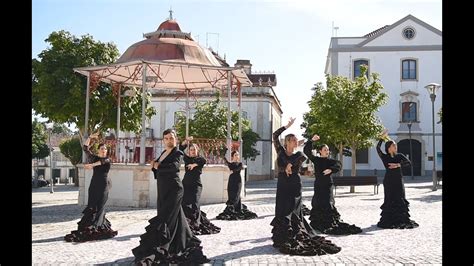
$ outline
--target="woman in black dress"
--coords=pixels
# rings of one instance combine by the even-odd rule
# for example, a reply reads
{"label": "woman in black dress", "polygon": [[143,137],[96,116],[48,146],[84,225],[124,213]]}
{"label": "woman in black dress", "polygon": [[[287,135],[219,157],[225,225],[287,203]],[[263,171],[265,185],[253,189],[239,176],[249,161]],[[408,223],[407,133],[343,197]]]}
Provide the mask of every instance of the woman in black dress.
{"label": "woman in black dress", "polygon": [[201,241],[193,234],[188,225],[184,214],[181,205],[183,197],[183,186],[178,175],[180,164],[180,159],[183,154],[176,146],[176,133],[173,129],[168,129],[163,132],[163,141],[166,149],[161,153],[160,157],[153,162],[152,170],[157,181],[158,202],[157,207],[158,215],[149,220],[149,225],[145,227],[146,232],[140,236],[140,245],[131,250],[135,257],[135,263],[139,265],[153,265],[175,263],[199,264],[210,262],[202,253]]}
{"label": "woman in black dress", "polygon": [[112,238],[117,235],[117,231],[112,230],[110,221],[105,216],[105,211],[104,206],[107,201],[111,183],[108,174],[111,164],[110,160],[107,156],[107,148],[104,143],[99,144],[98,149],[98,155],[94,155],[90,150],[90,144],[91,138],[98,139],[98,132],[90,135],[84,144],[83,149],[86,153],[88,157],[88,164],[84,164],[84,169],[93,169],[93,173],[88,192],[88,202],[87,206],[82,213],[84,214],[82,218],[78,223],[78,230],[73,231],[64,237],[65,241],[72,242],[83,242],[93,240]]}
{"label": "woman in black dress", "polygon": [[249,210],[246,205],[241,203],[241,197],[240,197],[242,185],[242,179],[240,174],[242,169],[243,169],[243,165],[240,161],[240,156],[238,151],[233,151],[231,154],[231,163],[224,156],[223,158],[226,164],[232,172],[229,177],[227,188],[228,195],[228,199],[226,203],[226,207],[224,211],[217,216],[216,219],[223,220],[245,220],[257,218],[257,214]]}
{"label": "woman in black dress", "polygon": [[[184,189],[184,194],[182,204],[183,210],[190,228],[195,235],[212,234],[219,233],[221,229],[210,222],[206,217],[206,213],[200,210],[200,200],[202,189],[201,176],[203,167],[206,163],[206,159],[198,155],[198,145],[189,142],[194,138],[190,137],[180,144],[180,150],[184,153],[185,173],[184,177],[182,181]],[[188,147],[188,155],[184,152],[187,147]]]}
{"label": "woman in black dress", "polygon": [[329,155],[329,147],[326,145],[321,145],[318,151],[320,155],[319,157],[313,155],[312,150],[313,143],[321,138],[317,135],[313,135],[312,139],[308,140],[304,148],[304,152],[309,159],[313,162],[315,179],[314,184],[314,194],[312,200],[312,207],[309,220],[311,220],[310,225],[315,229],[325,234],[342,235],[355,234],[363,232],[359,227],[345,223],[340,219],[340,215],[335,206],[335,202],[333,194],[334,187],[333,185],[332,174],[341,171],[341,165],[340,161],[328,157]]}
{"label": "woman in black dress", "polygon": [[272,233],[273,246],[279,248],[280,252],[287,254],[309,256],[339,253],[341,249],[330,241],[317,235],[313,228],[308,224],[303,215],[302,208],[302,185],[299,173],[301,165],[306,159],[302,152],[293,153],[299,144],[296,138],[292,133],[285,136],[285,147],[281,147],[279,137],[282,132],[292,125],[295,119],[291,117],[289,123],[285,126],[280,128],[273,133],[274,146],[277,152],[277,156],[278,179],[276,196],[275,217],[270,224],[273,226]]}
{"label": "woman in black dress", "polygon": [[[383,182],[384,188],[384,202],[380,208],[382,209],[380,221],[378,222],[377,226],[381,228],[398,229],[411,229],[420,226],[414,221],[409,219],[409,203],[405,197],[405,192],[401,167],[410,166],[411,163],[403,154],[397,153],[397,144],[392,140],[388,140],[387,129],[382,134],[376,148],[377,152],[383,163],[386,169],[386,171]],[[381,150],[381,146],[384,139],[387,139],[385,146],[385,155]]]}

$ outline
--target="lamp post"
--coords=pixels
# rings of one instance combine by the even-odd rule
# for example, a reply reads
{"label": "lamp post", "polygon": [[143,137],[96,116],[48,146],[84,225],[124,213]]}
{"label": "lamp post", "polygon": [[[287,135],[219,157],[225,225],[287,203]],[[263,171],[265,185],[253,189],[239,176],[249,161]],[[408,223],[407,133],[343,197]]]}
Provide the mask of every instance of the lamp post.
{"label": "lamp post", "polygon": [[434,102],[436,98],[436,94],[437,90],[442,86],[436,83],[431,83],[425,86],[425,87],[430,95],[430,97],[432,104],[432,126],[433,146],[433,166],[432,173],[433,185],[432,190],[435,191],[437,190],[437,181],[436,168],[436,164],[435,157],[436,159],[435,138],[435,117],[434,106]]}
{"label": "lamp post", "polygon": [[411,133],[412,121],[409,121],[407,125],[409,130],[409,158],[411,162],[410,166],[411,168],[411,177],[413,181],[414,179],[413,169],[413,165],[412,148],[412,142]]}
{"label": "lamp post", "polygon": [[50,150],[49,158],[50,164],[49,162],[50,170],[50,174],[51,186],[50,193],[54,193],[54,187],[53,189],[54,183],[53,175],[52,162],[52,155],[53,149],[51,145],[51,140],[52,126],[53,125],[48,123],[46,126],[48,133],[49,150]]}

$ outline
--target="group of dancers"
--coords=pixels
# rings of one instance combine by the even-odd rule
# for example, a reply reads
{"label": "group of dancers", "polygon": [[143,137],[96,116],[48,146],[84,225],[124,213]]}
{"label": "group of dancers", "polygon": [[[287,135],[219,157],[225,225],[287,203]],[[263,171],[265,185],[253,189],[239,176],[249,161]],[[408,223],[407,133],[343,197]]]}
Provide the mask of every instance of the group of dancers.
{"label": "group of dancers", "polygon": [[[304,145],[303,153],[295,149],[301,144],[293,134],[286,135],[282,146],[279,136],[294,123],[295,118],[290,118],[289,123],[273,132],[273,141],[277,154],[277,164],[278,176],[276,196],[275,216],[271,222],[273,246],[285,254],[309,256],[339,253],[341,248],[316,232],[332,235],[345,235],[361,233],[362,228],[343,222],[335,206],[333,191],[332,175],[341,170],[341,163],[329,157],[329,147],[323,144],[317,147],[318,157],[313,154],[313,144],[320,139],[316,134]],[[201,241],[195,236],[220,233],[221,229],[209,221],[206,214],[200,210],[200,199],[202,190],[201,175],[206,161],[199,153],[199,148],[193,141],[192,137],[187,138],[178,145],[176,132],[170,128],[163,132],[164,150],[152,164],[152,171],[157,182],[157,215],[149,220],[149,225],[145,227],[145,233],[140,236],[140,244],[132,250],[137,265],[153,265],[163,263],[206,263],[210,260],[203,254]],[[97,134],[92,134],[84,144],[84,149],[89,157],[89,163],[83,166],[87,169],[93,169],[93,174],[89,188],[88,203],[78,224],[78,229],[65,236],[65,241],[78,242],[111,238],[117,235],[117,231],[112,230],[110,222],[105,217],[104,206],[107,200],[111,182],[108,173],[111,164],[105,144],[99,144],[99,151],[97,156],[90,152],[90,140],[99,138]],[[381,207],[381,218],[377,225],[381,228],[414,228],[419,225],[409,218],[409,202],[406,201],[401,167],[411,164],[409,160],[397,151],[397,144],[389,138],[384,130],[377,145],[377,151],[386,169],[384,180],[384,202]],[[241,220],[257,218],[257,214],[251,211],[241,201],[242,178],[240,174],[243,167],[238,151],[231,151],[231,162],[222,157],[231,172],[227,186],[228,198],[225,209],[215,218],[221,220]],[[314,193],[311,203],[311,211],[302,204],[302,184],[299,172],[301,165],[308,158],[314,165]],[[179,176],[180,166],[182,156],[185,164],[185,174],[182,182]],[[385,154],[380,149],[385,138]],[[310,224],[305,220],[304,215],[309,215]]]}

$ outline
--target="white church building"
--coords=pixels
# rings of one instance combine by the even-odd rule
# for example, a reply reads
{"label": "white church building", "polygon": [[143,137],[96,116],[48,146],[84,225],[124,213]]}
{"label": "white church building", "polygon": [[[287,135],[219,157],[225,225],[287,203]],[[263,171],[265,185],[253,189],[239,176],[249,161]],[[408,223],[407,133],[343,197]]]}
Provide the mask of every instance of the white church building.
{"label": "white church building", "polygon": [[[390,138],[398,143],[398,151],[410,157],[413,164],[413,176],[426,176],[432,174],[434,159],[436,164],[436,170],[442,170],[442,127],[438,113],[442,105],[442,32],[412,15],[408,15],[391,25],[387,25],[360,37],[332,37],[328,51],[325,73],[353,78],[359,75],[359,66],[363,64],[368,65],[368,73],[376,72],[380,74],[380,79],[384,87],[384,92],[389,95],[388,103],[381,107],[378,114],[383,125],[388,129]],[[384,172],[384,167],[376,152],[375,142],[373,148],[357,151],[357,175],[375,174],[381,176]],[[441,85],[434,102],[435,124],[435,148],[436,154],[433,154],[432,105],[430,95],[425,87],[432,82]],[[344,157],[344,175],[350,175],[351,163],[351,157]],[[410,169],[404,169],[404,175],[410,176]],[[410,156],[410,132],[412,143],[412,156]]]}

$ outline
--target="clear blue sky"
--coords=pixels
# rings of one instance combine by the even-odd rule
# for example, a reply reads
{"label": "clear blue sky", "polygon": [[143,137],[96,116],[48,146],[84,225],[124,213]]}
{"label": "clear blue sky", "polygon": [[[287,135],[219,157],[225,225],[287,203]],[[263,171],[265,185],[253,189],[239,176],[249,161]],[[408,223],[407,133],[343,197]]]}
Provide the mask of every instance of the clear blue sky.
{"label": "clear blue sky", "polygon": [[296,117],[295,125],[287,132],[299,134],[303,132],[299,127],[304,112],[308,111],[307,103],[311,95],[311,87],[317,82],[325,82],[324,71],[329,42],[332,35],[332,22],[338,27],[337,36],[342,37],[362,36],[385,25],[389,25],[410,14],[442,31],[442,0],[436,0],[287,0],[121,0],[32,0],[32,59],[48,46],[44,41],[52,31],[65,30],[78,37],[85,34],[90,34],[98,41],[115,43],[122,54],[133,43],[143,40],[142,34],[155,31],[161,22],[168,18],[170,5],[174,11],[173,15],[184,32],[190,32],[204,47],[206,43],[206,33],[219,33],[219,43],[216,34],[208,34],[208,43],[213,49],[226,56],[227,62],[232,65],[239,59],[250,59],[253,71],[274,71],[277,76],[278,85],[274,88],[282,104],[284,125],[289,117]]}

